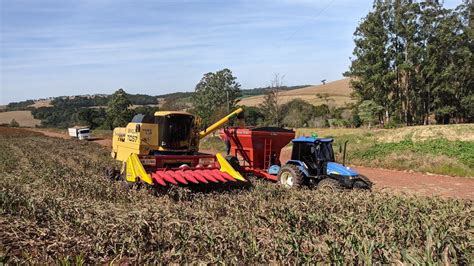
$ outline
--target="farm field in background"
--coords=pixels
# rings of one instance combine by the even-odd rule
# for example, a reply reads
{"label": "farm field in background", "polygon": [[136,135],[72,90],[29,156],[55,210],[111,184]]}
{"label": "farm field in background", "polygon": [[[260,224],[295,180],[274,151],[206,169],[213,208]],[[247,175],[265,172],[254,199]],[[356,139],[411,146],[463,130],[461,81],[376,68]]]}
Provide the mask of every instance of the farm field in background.
{"label": "farm field in background", "polygon": [[10,124],[11,120],[14,119],[18,122],[20,126],[25,127],[34,127],[41,124],[41,121],[37,119],[34,119],[30,111],[8,111],[6,112],[0,112],[0,124]]}
{"label": "farm field in background", "polygon": [[251,188],[207,193],[196,193],[183,188],[176,188],[163,195],[153,195],[147,189],[137,190],[127,189],[124,182],[108,180],[103,171],[105,167],[115,164],[107,150],[91,142],[52,138],[22,129],[0,128],[0,171],[5,174],[1,182],[0,258],[1,262],[54,263],[163,263],[178,262],[227,263],[299,263],[321,261],[336,263],[348,262],[359,263],[441,263],[472,264],[472,235],[470,220],[473,214],[472,201],[401,195],[377,191],[371,193],[354,191],[345,193],[327,194],[308,189],[288,190],[268,182],[254,181]]}
{"label": "farm field in background", "polygon": [[[324,85],[309,86],[304,88],[279,92],[279,103],[284,104],[294,99],[299,98],[304,100],[314,105],[327,104],[333,106],[344,106],[347,104],[356,102],[351,97],[352,90],[349,85],[350,79],[343,79],[330,82]],[[259,95],[257,96],[248,97],[241,99],[238,103],[239,105],[252,106],[259,106],[264,100],[264,95]]]}
{"label": "farm field in background", "polygon": [[35,103],[27,107],[41,108],[39,107],[52,107],[53,105],[51,104],[51,100],[49,99],[45,100],[38,100],[34,102]]}

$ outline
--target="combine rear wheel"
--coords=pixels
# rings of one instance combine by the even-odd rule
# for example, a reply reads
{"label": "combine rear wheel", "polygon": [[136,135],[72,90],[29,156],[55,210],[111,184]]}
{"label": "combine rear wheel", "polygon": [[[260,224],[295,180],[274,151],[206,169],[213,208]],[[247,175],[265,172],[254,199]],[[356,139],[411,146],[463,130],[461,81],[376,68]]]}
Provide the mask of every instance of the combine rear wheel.
{"label": "combine rear wheel", "polygon": [[325,178],[318,183],[318,189],[322,191],[329,192],[334,192],[341,191],[343,187],[342,186],[338,181],[331,178]]}
{"label": "combine rear wheel", "polygon": [[294,187],[301,187],[304,183],[304,175],[298,167],[294,165],[291,165],[287,164],[281,168],[278,174],[278,182],[282,185],[289,188]]}

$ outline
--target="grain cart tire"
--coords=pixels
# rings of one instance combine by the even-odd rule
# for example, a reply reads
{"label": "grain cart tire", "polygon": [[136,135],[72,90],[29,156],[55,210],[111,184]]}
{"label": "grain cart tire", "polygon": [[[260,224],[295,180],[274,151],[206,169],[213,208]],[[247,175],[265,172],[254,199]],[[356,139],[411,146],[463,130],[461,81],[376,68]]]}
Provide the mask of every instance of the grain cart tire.
{"label": "grain cart tire", "polygon": [[297,166],[289,164],[283,166],[280,170],[278,174],[278,182],[282,185],[289,188],[294,187],[299,187],[303,186],[305,177],[303,173]]}
{"label": "grain cart tire", "polygon": [[342,186],[339,181],[336,180],[331,178],[325,178],[318,183],[318,189],[322,191],[332,192],[336,192],[342,190],[343,187]]}

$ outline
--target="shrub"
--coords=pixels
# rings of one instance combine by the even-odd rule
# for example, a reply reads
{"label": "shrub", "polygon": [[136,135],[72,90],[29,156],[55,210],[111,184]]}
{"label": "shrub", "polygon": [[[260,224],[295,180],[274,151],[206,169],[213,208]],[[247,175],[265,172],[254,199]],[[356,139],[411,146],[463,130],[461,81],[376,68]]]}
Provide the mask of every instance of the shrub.
{"label": "shrub", "polygon": [[11,127],[19,127],[20,126],[18,122],[14,119],[12,119],[9,125]]}

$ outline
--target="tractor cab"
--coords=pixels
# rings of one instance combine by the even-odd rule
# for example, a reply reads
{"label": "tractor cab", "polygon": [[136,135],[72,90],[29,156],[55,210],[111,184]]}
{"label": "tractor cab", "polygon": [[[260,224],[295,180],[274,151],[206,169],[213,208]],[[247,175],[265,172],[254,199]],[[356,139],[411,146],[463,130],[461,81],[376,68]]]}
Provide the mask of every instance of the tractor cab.
{"label": "tractor cab", "polygon": [[328,162],[333,162],[335,161],[333,149],[332,145],[333,139],[329,138],[320,138],[304,137],[300,137],[293,140],[293,147],[291,159],[292,161],[296,161],[303,162],[307,167],[308,174],[312,176],[318,176],[327,174],[327,166]]}

